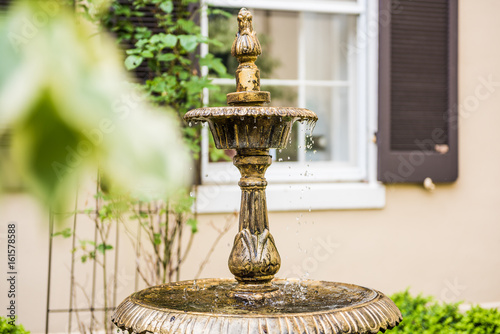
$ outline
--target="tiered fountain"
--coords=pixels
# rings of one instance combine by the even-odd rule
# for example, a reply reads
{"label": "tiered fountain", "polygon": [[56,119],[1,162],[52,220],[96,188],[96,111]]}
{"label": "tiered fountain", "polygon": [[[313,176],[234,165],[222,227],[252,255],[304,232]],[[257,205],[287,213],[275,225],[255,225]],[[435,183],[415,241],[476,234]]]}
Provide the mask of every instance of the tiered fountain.
{"label": "tiered fountain", "polygon": [[281,260],[269,228],[265,190],[267,183],[264,174],[272,161],[269,148],[286,148],[294,121],[316,122],[317,116],[311,110],[297,108],[266,107],[270,100],[270,92],[260,91],[260,78],[258,69],[254,62],[261,53],[261,47],[252,26],[252,14],[244,8],[238,14],[238,32],[231,51],[240,63],[236,73],[237,92],[227,94],[228,107],[202,108],[189,111],[185,116],[187,122],[208,122],[218,149],[235,149],[237,153],[233,160],[234,164],[240,171],[242,176],[239,183],[242,193],[239,227],[229,259],[229,268],[235,279],[204,279],[178,282],[151,287],[132,294],[120,304],[111,319],[119,328],[134,333],[197,333],[212,334],[247,333],[251,334],[356,333],[377,333],[394,327],[402,320],[401,313],[391,300],[378,291],[350,284],[308,280],[304,281],[277,279],[273,278],[280,268]]}

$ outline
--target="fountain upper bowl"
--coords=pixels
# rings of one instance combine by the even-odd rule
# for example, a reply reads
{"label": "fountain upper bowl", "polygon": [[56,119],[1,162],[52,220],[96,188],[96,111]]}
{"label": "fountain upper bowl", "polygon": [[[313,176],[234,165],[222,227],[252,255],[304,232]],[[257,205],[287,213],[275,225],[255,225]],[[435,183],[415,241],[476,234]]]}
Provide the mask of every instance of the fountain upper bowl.
{"label": "fountain upper bowl", "polygon": [[254,149],[285,148],[289,140],[294,121],[301,121],[308,122],[312,126],[318,119],[315,113],[307,109],[302,108],[282,107],[244,106],[230,106],[228,107],[215,107],[194,109],[188,112],[183,118],[188,122],[207,122],[214,137],[215,144],[218,149]]}

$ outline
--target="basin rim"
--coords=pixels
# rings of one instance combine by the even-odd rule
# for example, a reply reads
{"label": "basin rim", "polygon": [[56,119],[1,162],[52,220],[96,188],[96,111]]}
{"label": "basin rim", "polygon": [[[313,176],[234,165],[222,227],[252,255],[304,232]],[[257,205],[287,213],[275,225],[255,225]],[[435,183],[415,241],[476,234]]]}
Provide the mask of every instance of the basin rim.
{"label": "basin rim", "polygon": [[253,106],[227,106],[223,107],[213,107],[199,108],[188,111],[183,118],[187,121],[205,120],[211,117],[253,116],[282,117],[290,117],[304,120],[317,121],[318,117],[313,111],[304,108],[286,107]]}

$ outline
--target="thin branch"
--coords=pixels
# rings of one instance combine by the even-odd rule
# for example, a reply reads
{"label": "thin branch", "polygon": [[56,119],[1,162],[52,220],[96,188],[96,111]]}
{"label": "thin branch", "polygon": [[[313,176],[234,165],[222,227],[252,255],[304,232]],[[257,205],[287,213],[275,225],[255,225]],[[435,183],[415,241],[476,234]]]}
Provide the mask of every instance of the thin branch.
{"label": "thin branch", "polygon": [[195,274],[195,279],[198,279],[200,277],[201,273],[207,264],[217,245],[225,234],[229,231],[234,223],[234,222],[238,216],[237,212],[234,212],[234,213],[227,217],[225,227],[221,230],[216,228],[211,221],[211,225],[219,232],[219,234],[213,243],[210,249],[205,258],[201,264],[196,275]]}
{"label": "thin branch", "polygon": [[176,281],[180,281],[180,266],[182,259],[181,250],[182,252],[182,242],[183,222],[183,216],[181,212],[179,215],[178,213],[177,223],[179,227],[178,237],[177,252],[177,265],[175,269],[176,275]]}
{"label": "thin branch", "polygon": [[180,267],[180,265],[184,262],[192,247],[193,242],[195,234],[193,233],[191,233],[189,241],[185,251],[178,263],[177,267],[175,267],[174,271],[178,271]]}

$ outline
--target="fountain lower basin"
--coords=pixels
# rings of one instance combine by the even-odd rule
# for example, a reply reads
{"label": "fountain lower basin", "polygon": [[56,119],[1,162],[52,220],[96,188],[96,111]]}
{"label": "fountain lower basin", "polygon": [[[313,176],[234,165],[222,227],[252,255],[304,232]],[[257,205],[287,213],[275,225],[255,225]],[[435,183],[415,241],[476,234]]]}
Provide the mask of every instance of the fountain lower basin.
{"label": "fountain lower basin", "polygon": [[230,279],[202,279],[178,282],[150,287],[135,293],[122,302],[113,315],[113,322],[121,329],[136,333],[193,333],[216,334],[243,333],[291,334],[314,333],[375,333],[395,327],[401,320],[400,312],[391,300],[378,291],[350,284],[308,280],[276,279],[271,282],[278,289],[273,298],[268,298],[256,303],[231,297],[231,291],[238,285],[237,281]]}

